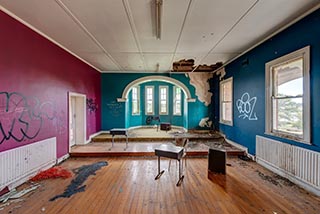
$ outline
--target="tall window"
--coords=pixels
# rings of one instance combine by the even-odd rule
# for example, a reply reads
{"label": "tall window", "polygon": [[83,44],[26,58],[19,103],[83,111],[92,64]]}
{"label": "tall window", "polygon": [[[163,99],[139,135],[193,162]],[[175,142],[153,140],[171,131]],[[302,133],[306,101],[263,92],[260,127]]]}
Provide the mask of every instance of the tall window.
{"label": "tall window", "polygon": [[309,46],[289,54],[267,63],[266,66],[266,109],[266,132],[277,136],[291,139],[306,143],[310,143],[310,135],[309,92]]}
{"label": "tall window", "polygon": [[220,83],[220,123],[226,124],[229,125],[233,125],[233,81],[232,77],[230,78],[225,80],[221,82]]}
{"label": "tall window", "polygon": [[134,86],[136,87],[132,87],[132,115],[139,115],[140,113],[140,91],[138,86]]}
{"label": "tall window", "polygon": [[159,86],[159,114],[162,115],[167,115],[168,113],[168,86]]}
{"label": "tall window", "polygon": [[174,98],[173,103],[173,115],[181,115],[181,88],[180,88],[176,86],[174,86],[173,97]]}
{"label": "tall window", "polygon": [[151,115],[154,114],[154,87],[152,86],[146,86],[145,89],[145,111],[147,115]]}

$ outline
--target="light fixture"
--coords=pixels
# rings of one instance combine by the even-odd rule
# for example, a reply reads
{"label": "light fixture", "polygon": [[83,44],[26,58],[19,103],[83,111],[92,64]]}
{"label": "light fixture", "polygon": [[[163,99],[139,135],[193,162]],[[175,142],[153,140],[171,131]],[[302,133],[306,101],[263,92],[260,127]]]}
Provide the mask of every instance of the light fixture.
{"label": "light fixture", "polygon": [[156,17],[155,16],[156,26],[156,38],[160,40],[161,38],[161,21],[162,11],[162,7],[163,1],[161,0],[155,0],[155,11],[156,9],[155,13]]}

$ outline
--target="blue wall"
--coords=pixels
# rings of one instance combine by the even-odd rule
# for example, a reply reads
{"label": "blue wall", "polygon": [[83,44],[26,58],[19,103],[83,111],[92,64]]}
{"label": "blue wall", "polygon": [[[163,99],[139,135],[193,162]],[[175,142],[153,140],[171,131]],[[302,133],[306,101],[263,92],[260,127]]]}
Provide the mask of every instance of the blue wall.
{"label": "blue wall", "polygon": [[[233,76],[233,90],[234,94],[233,101],[233,126],[220,124],[219,128],[229,139],[245,146],[249,149],[249,153],[255,154],[255,139],[256,135],[260,135],[298,146],[313,150],[320,151],[320,60],[320,10],[318,10],[297,23],[268,40],[233,62],[226,66],[226,75],[224,79]],[[308,145],[301,143],[266,135],[264,134],[265,130],[265,64],[270,61],[309,45],[311,46],[310,58],[311,68],[310,72],[311,120],[311,127],[312,145]],[[244,93],[248,93],[251,97],[256,97],[257,101],[253,111],[257,116],[257,120],[250,120],[239,118],[240,114],[237,109],[236,102]],[[218,91],[218,78],[215,78],[215,83],[213,87]],[[216,102],[215,117],[219,117],[218,112],[218,104]],[[254,113],[252,117],[254,119]]]}
{"label": "blue wall", "polygon": [[[146,83],[142,84],[139,85],[140,89],[140,114],[138,115],[132,115],[132,95],[131,91],[130,91],[128,99],[128,105],[127,103],[128,109],[127,116],[126,120],[128,121],[127,126],[128,127],[132,127],[136,126],[147,125],[146,122],[146,118],[150,115],[146,115],[145,110],[145,86],[153,86],[154,88],[154,115],[160,116],[160,121],[163,122],[168,122],[176,126],[184,126],[184,120],[183,122],[184,117],[183,112],[184,114],[184,102],[182,102],[182,114],[180,115],[173,115],[173,89],[174,85],[169,83],[156,81]],[[159,115],[159,86],[167,86],[168,88],[168,115]],[[151,124],[158,124],[158,122],[153,120]],[[182,100],[184,100],[184,95],[182,92]]]}
{"label": "blue wall", "polygon": [[[113,128],[121,128],[130,127],[131,125],[138,124],[140,120],[140,118],[135,118],[131,117],[126,120],[126,116],[131,115],[131,109],[129,102],[117,102],[117,98],[121,98],[125,87],[133,81],[140,78],[154,75],[154,74],[132,73],[119,74],[109,73],[104,73],[101,77],[101,100],[102,130],[109,130]],[[173,123],[180,124],[184,127],[188,129],[201,129],[198,124],[202,118],[210,116],[212,111],[212,105],[206,106],[196,98],[198,97],[195,94],[195,89],[190,83],[190,78],[183,74],[156,74],[158,76],[165,76],[170,77],[179,81],[185,85],[189,90],[191,94],[191,97],[197,100],[194,102],[185,102],[184,106],[187,106],[183,110],[183,118],[173,118]],[[141,119],[145,123],[144,115],[141,114]],[[141,93],[141,99],[145,96]],[[144,108],[144,104],[140,106]],[[165,117],[163,121],[166,121]],[[156,86],[155,89],[158,90]],[[142,89],[143,87],[139,88]]]}

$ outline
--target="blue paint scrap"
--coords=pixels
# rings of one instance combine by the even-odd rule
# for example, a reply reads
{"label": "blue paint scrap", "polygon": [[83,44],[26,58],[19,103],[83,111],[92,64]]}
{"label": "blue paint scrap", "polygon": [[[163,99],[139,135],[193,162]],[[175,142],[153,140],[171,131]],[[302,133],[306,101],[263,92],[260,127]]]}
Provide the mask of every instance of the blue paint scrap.
{"label": "blue paint scrap", "polygon": [[65,190],[63,194],[58,195],[50,199],[49,201],[53,201],[59,198],[66,197],[68,198],[74,194],[85,191],[85,189],[86,185],[82,185],[87,179],[90,175],[96,175],[95,172],[104,166],[107,166],[108,164],[107,162],[103,161],[102,162],[98,162],[90,165],[86,165],[82,166],[74,171],[76,175],[76,178],[73,179],[69,185]]}

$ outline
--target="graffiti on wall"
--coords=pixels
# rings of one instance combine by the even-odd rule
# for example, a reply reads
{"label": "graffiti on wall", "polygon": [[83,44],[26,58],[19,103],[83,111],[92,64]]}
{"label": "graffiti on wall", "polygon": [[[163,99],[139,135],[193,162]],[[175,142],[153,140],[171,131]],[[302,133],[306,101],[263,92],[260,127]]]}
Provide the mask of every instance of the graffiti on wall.
{"label": "graffiti on wall", "polygon": [[238,117],[243,119],[254,120],[258,120],[258,117],[256,116],[256,112],[254,112],[255,105],[257,100],[257,97],[252,97],[251,99],[249,93],[245,92],[241,97],[241,98],[236,101],[237,110],[238,110],[240,114]]}
{"label": "graffiti on wall", "polygon": [[111,101],[111,102],[106,104],[109,111],[114,117],[119,117],[121,115],[122,105],[122,104],[115,101]]}
{"label": "graffiti on wall", "polygon": [[56,128],[58,133],[62,134],[66,132],[65,121],[65,114],[63,111],[59,113],[55,110],[55,106],[53,102],[40,102],[37,97],[27,97],[20,93],[16,92],[8,93],[10,92],[0,92],[0,145],[5,141],[12,139],[17,142],[21,142],[27,139],[31,140],[37,137],[44,125],[45,120],[52,121]]}
{"label": "graffiti on wall", "polygon": [[86,101],[87,109],[88,109],[90,113],[95,112],[96,112],[98,108],[98,104],[95,102],[93,98],[87,98]]}

